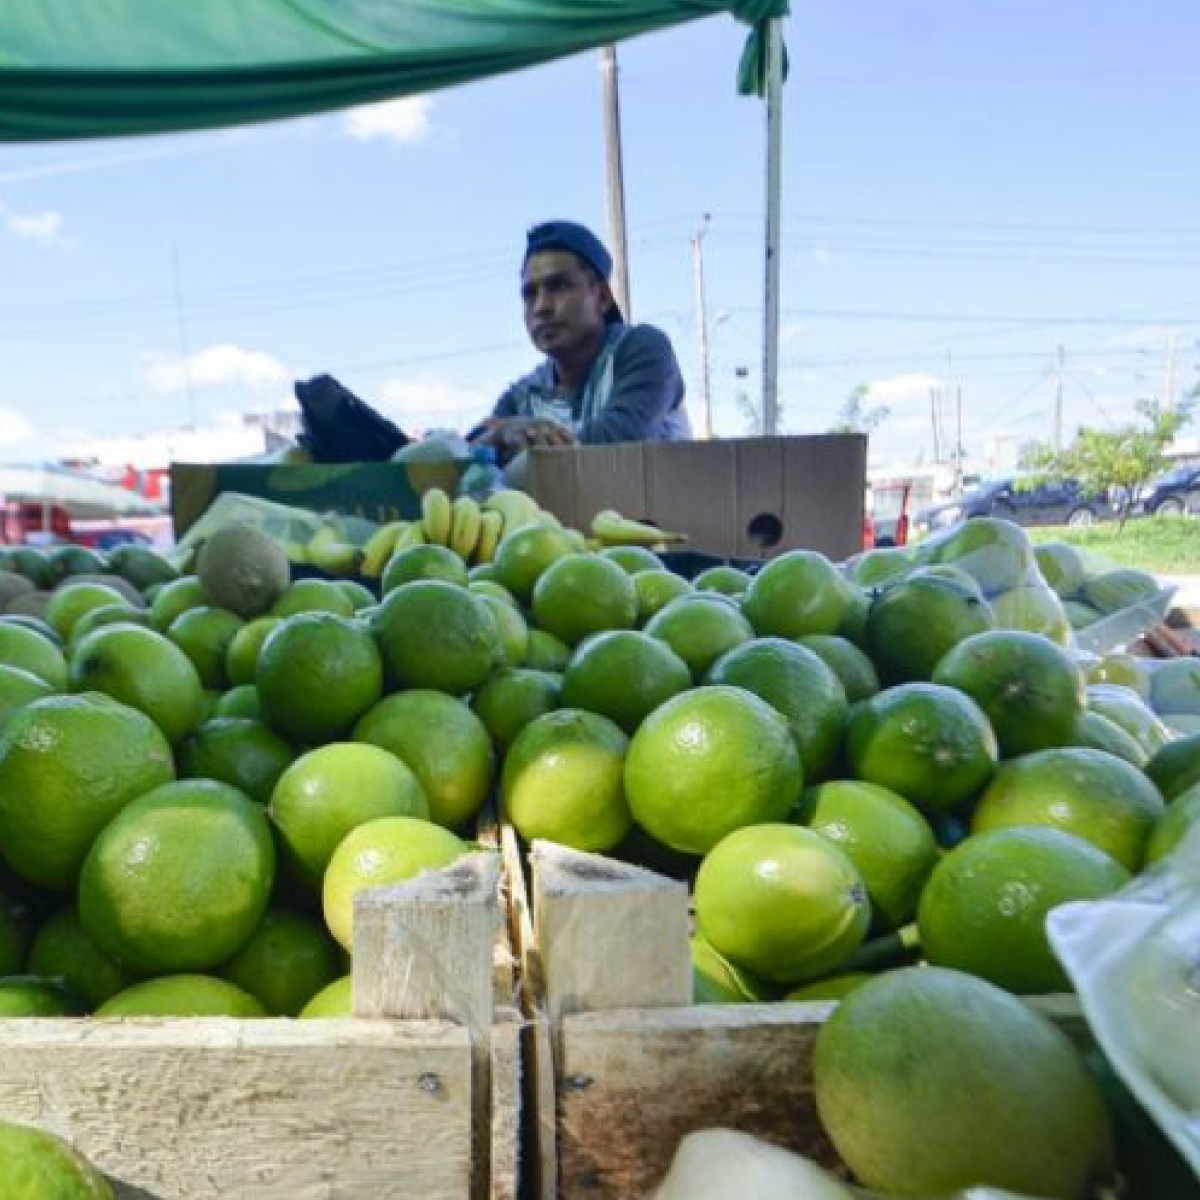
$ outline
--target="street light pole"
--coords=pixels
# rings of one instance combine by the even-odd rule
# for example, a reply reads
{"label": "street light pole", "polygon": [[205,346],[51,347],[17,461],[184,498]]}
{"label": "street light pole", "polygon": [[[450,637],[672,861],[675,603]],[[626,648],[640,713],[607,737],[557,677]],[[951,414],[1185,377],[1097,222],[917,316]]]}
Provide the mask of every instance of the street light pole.
{"label": "street light pole", "polygon": [[699,341],[701,398],[704,414],[704,438],[710,440],[714,437],[709,361],[708,327],[703,260],[703,241],[708,229],[710,218],[709,214],[705,214],[692,239],[696,311]]}
{"label": "street light pole", "polygon": [[608,237],[614,263],[612,287],[614,298],[626,321],[632,322],[629,288],[628,260],[619,99],[617,53],[614,45],[601,48],[600,57],[604,106],[604,125],[606,156],[606,197]]}

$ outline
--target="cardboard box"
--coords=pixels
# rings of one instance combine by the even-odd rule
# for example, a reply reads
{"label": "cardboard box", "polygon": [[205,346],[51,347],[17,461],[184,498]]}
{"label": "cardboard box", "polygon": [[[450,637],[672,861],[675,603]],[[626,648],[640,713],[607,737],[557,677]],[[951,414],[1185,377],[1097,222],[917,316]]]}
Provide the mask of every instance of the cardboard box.
{"label": "cardboard box", "polygon": [[312,511],[351,514],[377,523],[421,517],[420,496],[425,489],[436,485],[454,493],[467,461],[427,463],[285,464],[241,463],[200,464],[178,463],[171,464],[171,507],[175,536],[180,538],[220,493],[235,492]]}
{"label": "cardboard box", "polygon": [[837,560],[861,550],[865,500],[867,436],[853,434],[665,443],[640,443],[540,449],[530,454],[528,491],[566,524],[587,531],[596,512],[610,507],[631,518],[648,521],[662,528],[688,534],[690,548],[717,555],[760,558],[798,547],[818,550]]}

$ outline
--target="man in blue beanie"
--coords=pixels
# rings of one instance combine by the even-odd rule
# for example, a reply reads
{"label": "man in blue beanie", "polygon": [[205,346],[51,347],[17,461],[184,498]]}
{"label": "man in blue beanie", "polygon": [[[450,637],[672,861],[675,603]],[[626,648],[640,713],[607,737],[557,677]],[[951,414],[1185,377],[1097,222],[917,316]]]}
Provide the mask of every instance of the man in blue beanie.
{"label": "man in blue beanie", "polygon": [[684,384],[672,346],[664,333],[649,325],[627,325],[617,306],[609,284],[613,260],[599,239],[581,224],[556,219],[530,229],[520,277],[525,323],[533,344],[547,356],[536,369],[509,386],[474,440],[495,444],[503,461],[532,446],[690,439],[691,432],[684,404]]}

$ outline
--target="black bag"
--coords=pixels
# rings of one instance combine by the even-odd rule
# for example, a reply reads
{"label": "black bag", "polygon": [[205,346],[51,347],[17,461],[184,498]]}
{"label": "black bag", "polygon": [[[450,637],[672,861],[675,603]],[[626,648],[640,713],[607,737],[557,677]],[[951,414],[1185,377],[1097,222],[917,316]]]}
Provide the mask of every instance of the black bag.
{"label": "black bag", "polygon": [[302,410],[303,430],[296,440],[320,463],[341,463],[363,461],[386,461],[411,440],[393,423],[384,417],[329,375],[319,375],[307,381],[296,381],[294,392]]}

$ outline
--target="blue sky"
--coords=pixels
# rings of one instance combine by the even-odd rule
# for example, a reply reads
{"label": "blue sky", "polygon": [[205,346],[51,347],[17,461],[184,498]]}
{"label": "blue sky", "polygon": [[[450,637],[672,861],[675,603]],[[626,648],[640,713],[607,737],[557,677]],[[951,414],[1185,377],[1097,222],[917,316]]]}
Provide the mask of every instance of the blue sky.
{"label": "blue sky", "polygon": [[[1077,424],[1122,420],[1136,398],[1195,387],[1200,351],[1199,7],[1191,0],[1072,0],[976,5],[930,0],[876,4],[796,0],[786,29],[792,68],[785,95],[781,401],[786,432],[825,431],[854,387],[870,385],[868,404],[890,409],[874,438],[875,458],[932,456],[931,388],[946,396],[943,438],[953,437],[952,398],[961,390],[964,443],[977,471],[1001,443],[1048,435],[1060,377],[1068,435]],[[385,107],[231,131],[112,141],[0,147],[0,459],[29,460],[92,449],[104,457],[133,457],[126,439],[195,425],[220,431],[213,452],[238,450],[234,427],[241,412],[291,406],[291,380],[326,370],[409,428],[470,425],[534,358],[520,321],[516,278],[525,227],[542,218],[568,215],[604,230],[604,165],[598,57],[590,53],[534,70]],[[715,425],[726,436],[748,431],[739,393],[758,402],[761,359],[764,112],[760,102],[734,94],[743,28],[719,17],[622,45],[620,77],[634,314],[672,336],[689,382],[694,422],[701,424],[691,238],[705,213],[712,214],[704,244]],[[184,443],[157,438],[140,453],[164,456]]]}

